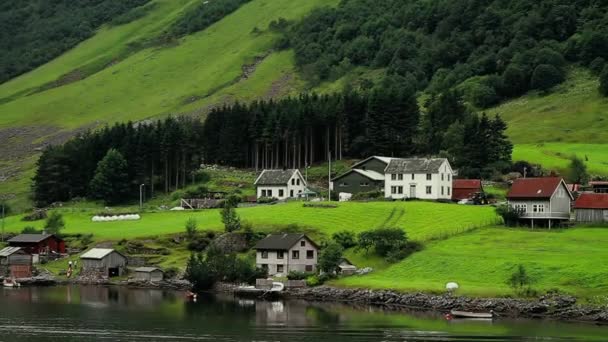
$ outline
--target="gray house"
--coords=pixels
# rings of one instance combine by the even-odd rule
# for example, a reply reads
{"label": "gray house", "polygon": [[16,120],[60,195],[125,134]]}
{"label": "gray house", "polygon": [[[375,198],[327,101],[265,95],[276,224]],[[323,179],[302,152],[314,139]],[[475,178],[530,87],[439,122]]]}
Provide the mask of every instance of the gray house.
{"label": "gray house", "polygon": [[317,268],[317,260],[319,247],[313,241],[303,234],[290,234],[272,234],[261,240],[255,245],[256,253],[256,266],[267,270],[270,276],[282,276],[287,275],[290,271],[307,272],[314,272]]}
{"label": "gray house", "polygon": [[546,177],[544,178],[521,178],[514,181],[510,190],[507,195],[507,199],[510,206],[515,210],[519,212],[521,220],[529,222],[533,228],[535,224],[551,228],[552,224],[564,221],[569,221],[573,197],[562,177]]}
{"label": "gray house", "polygon": [[81,257],[83,272],[98,272],[105,276],[111,277],[124,275],[126,272],[127,259],[125,256],[113,249],[99,248],[94,248],[81,255]]}
{"label": "gray house", "polygon": [[162,281],[164,277],[164,273],[160,268],[154,267],[140,267],[135,269],[135,279],[139,281],[154,282]]}
{"label": "gray house", "polygon": [[372,156],[353,165],[350,170],[332,179],[332,190],[338,192],[343,192],[353,194],[362,192],[379,191],[384,191],[385,169],[393,158],[378,156]]}

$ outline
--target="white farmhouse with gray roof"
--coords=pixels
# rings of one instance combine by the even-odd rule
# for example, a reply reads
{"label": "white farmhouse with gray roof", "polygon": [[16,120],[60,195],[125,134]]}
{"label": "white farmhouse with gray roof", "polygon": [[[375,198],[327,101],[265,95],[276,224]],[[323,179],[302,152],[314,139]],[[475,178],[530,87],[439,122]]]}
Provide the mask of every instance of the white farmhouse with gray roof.
{"label": "white farmhouse with gray roof", "polygon": [[393,199],[404,199],[409,198],[439,200],[437,199],[443,199],[447,200],[451,199],[453,171],[447,158],[412,158],[410,159],[391,159],[386,168],[384,174],[385,178],[384,185],[385,197]]}
{"label": "white farmhouse with gray roof", "polygon": [[286,276],[290,271],[307,272],[315,272],[317,268],[318,251],[319,249],[318,245],[304,234],[296,233],[285,233],[281,234],[272,234],[261,240],[253,247],[256,249],[256,264],[258,268],[262,268],[268,271],[268,276]]}
{"label": "white farmhouse with gray roof", "polygon": [[256,187],[256,193],[258,198],[264,197],[271,198],[275,198],[282,200],[289,198],[296,198],[299,194],[304,192],[307,186],[306,182],[299,170],[295,169],[279,170],[263,170],[254,183]]}

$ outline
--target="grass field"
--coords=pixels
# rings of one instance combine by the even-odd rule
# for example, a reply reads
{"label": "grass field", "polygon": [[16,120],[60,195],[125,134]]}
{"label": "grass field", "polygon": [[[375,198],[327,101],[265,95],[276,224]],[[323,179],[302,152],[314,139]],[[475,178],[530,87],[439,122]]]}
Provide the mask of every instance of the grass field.
{"label": "grass field", "polygon": [[534,280],[533,288],[540,291],[555,289],[589,299],[597,295],[606,295],[608,288],[608,270],[600,266],[608,256],[608,228],[578,228],[560,231],[533,230],[498,228],[482,228],[476,231],[452,237],[446,240],[429,243],[423,251],[416,253],[399,263],[369,275],[344,278],[336,282],[341,286],[355,287],[386,288],[409,291],[418,290],[442,292],[447,282],[456,281],[460,284],[459,294],[491,296],[498,295],[513,295],[513,291],[505,282],[519,264],[524,265]]}
{"label": "grass field", "polygon": [[567,143],[545,143],[541,144],[523,144],[515,145],[513,153],[513,160],[525,160],[537,164],[541,164],[545,169],[552,170],[562,171],[566,170],[570,163],[570,158],[575,155],[586,161],[588,172],[593,175],[600,175],[604,176],[608,175],[608,144],[589,144]]}
{"label": "grass field", "polygon": [[[357,232],[378,227],[383,225],[403,228],[412,239],[423,241],[444,237],[477,227],[490,225],[496,223],[497,218],[492,207],[463,206],[454,204],[442,204],[426,202],[404,202],[340,203],[338,208],[305,208],[300,202],[237,209],[243,221],[251,222],[257,230],[270,231],[290,225],[295,224],[319,237],[328,237],[335,232],[345,230]],[[95,212],[84,209],[63,209],[66,226],[64,233],[93,233],[96,240],[116,240],[184,232],[185,221],[192,217],[196,219],[200,230],[219,230],[223,228],[218,210],[208,210],[192,212],[166,212],[144,213],[140,221],[104,222],[92,222],[91,218]],[[6,232],[18,232],[28,225],[40,228],[44,222],[20,222],[20,215],[6,218]]]}

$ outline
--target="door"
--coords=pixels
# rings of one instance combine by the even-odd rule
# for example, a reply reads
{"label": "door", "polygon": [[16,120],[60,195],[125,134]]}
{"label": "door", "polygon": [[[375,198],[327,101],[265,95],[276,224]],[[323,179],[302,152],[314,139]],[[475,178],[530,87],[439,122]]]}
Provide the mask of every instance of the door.
{"label": "door", "polygon": [[410,192],[409,197],[412,198],[416,198],[416,185],[410,185]]}

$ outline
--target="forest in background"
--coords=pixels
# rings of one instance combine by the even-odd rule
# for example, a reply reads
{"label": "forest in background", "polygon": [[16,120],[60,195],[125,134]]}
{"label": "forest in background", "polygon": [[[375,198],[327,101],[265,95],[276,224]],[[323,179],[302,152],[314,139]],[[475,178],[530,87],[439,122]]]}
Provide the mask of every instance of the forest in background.
{"label": "forest in background", "polygon": [[394,0],[344,0],[335,8],[319,8],[299,22],[293,24],[280,19],[274,27],[284,33],[284,38],[277,43],[278,48],[295,48],[297,66],[312,84],[341,77],[355,67],[384,68],[388,75],[400,75],[419,90],[435,94],[456,88],[463,92],[466,100],[480,108],[486,108],[506,99],[516,97],[532,89],[546,90],[564,81],[567,63],[577,63],[590,68],[597,74],[601,72],[608,57],[608,3],[595,0],[512,0],[508,1],[492,0],[433,1],[419,0],[406,1]]}
{"label": "forest in background", "polygon": [[443,156],[448,158],[463,177],[491,177],[510,170],[512,145],[505,135],[506,123],[498,116],[491,118],[470,111],[457,92],[448,92],[429,99],[426,116],[421,116],[414,89],[401,76],[390,76],[368,91],[349,90],[329,95],[306,94],[281,100],[255,101],[249,104],[236,103],[212,110],[205,121],[189,117],[170,118],[152,123],[123,123],[82,134],[62,145],[48,147],[39,159],[33,185],[34,201],[41,206],[78,197],[100,199],[111,205],[137,198],[139,184],[145,184],[148,196],[161,192],[169,192],[185,186],[194,179],[201,163],[216,164],[261,170],[267,168],[299,168],[331,159],[356,158],[378,155],[398,157],[425,156]]}

